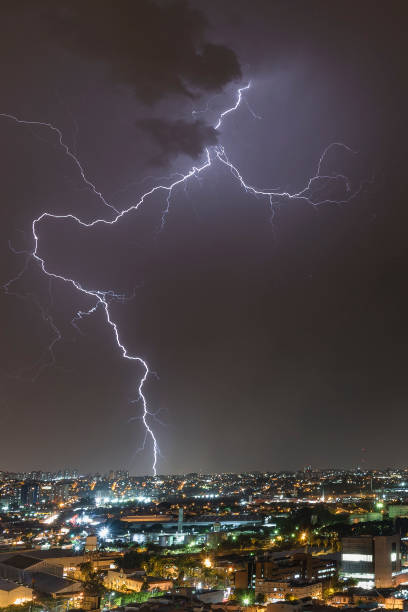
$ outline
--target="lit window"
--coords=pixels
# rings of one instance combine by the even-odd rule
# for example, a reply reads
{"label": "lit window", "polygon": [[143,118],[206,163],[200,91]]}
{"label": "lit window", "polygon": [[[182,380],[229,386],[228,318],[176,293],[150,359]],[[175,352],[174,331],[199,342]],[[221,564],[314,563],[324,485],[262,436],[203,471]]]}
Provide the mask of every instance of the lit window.
{"label": "lit window", "polygon": [[372,562],[372,555],[366,555],[351,553],[343,553],[342,556],[342,561],[361,562]]}

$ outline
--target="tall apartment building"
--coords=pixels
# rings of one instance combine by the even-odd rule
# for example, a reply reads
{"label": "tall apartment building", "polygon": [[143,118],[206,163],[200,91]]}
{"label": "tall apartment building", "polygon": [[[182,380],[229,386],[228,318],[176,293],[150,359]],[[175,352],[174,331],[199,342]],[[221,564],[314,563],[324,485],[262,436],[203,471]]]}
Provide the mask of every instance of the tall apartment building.
{"label": "tall apartment building", "polygon": [[38,482],[32,481],[26,481],[21,484],[20,491],[20,505],[22,506],[31,507],[36,505],[39,501],[39,494],[40,486]]}

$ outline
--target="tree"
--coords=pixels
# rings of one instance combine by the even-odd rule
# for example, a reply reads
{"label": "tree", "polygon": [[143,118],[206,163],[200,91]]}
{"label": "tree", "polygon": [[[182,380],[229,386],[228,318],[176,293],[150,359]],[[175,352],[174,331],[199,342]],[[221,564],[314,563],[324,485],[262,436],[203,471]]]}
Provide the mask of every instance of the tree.
{"label": "tree", "polygon": [[[55,610],[61,602],[61,600],[55,599],[48,593],[36,591],[36,601],[40,606],[40,610],[49,610],[47,611]],[[17,609],[20,610],[20,606],[17,607]]]}
{"label": "tree", "polygon": [[45,608],[43,606],[36,604],[32,604],[34,603],[30,601],[23,604],[17,605],[11,605],[4,607],[0,608],[1,612],[39,612]]}
{"label": "tree", "polygon": [[340,588],[344,589],[345,587],[347,588],[351,588],[357,586],[358,582],[359,581],[355,578],[347,578],[341,582],[342,587]]}
{"label": "tree", "polygon": [[218,578],[217,572],[212,568],[210,567],[202,567],[201,570],[201,574],[202,580],[207,587],[214,586],[213,582],[217,582]]}
{"label": "tree", "polygon": [[130,550],[124,554],[121,558],[117,559],[116,564],[122,569],[136,569],[141,568],[146,561],[149,556],[145,553],[141,553],[135,550]]}
{"label": "tree", "polygon": [[259,592],[256,596],[255,598],[255,602],[259,604],[264,604],[266,598],[265,593]]}
{"label": "tree", "polygon": [[[162,547],[152,542],[148,542],[146,546],[146,550],[151,553],[159,553],[162,551]],[[158,529],[158,525],[157,524],[153,526],[154,528],[154,533],[156,533]]]}
{"label": "tree", "polygon": [[251,605],[254,601],[254,591],[251,589],[238,589],[240,588],[236,589],[231,597],[232,600],[236,600],[242,604],[247,605]]}
{"label": "tree", "polygon": [[85,593],[91,597],[98,597],[102,595],[106,590],[104,583],[104,576],[103,572],[99,571],[94,571],[93,567],[91,562],[85,562],[80,564],[80,570],[82,575],[82,579]]}
{"label": "tree", "polygon": [[88,578],[83,584],[84,586],[84,590],[87,595],[91,597],[99,597],[105,593],[106,589],[104,585],[104,576],[103,572],[92,572]]}
{"label": "tree", "polygon": [[178,575],[178,569],[177,564],[172,557],[149,556],[147,560],[143,563],[143,567],[148,574],[170,579],[176,579]]}
{"label": "tree", "polygon": [[137,592],[132,591],[127,593],[117,593],[113,599],[110,594],[105,596],[102,601],[101,608],[125,606],[130,603],[143,603],[150,599],[154,597],[159,597],[164,596],[162,592],[147,591],[143,591]]}
{"label": "tree", "polygon": [[78,565],[81,572],[82,580],[85,581],[88,579],[93,570],[93,568],[92,564],[89,560],[88,562],[84,562]]}
{"label": "tree", "polygon": [[235,542],[235,544],[239,547],[241,551],[247,548],[250,548],[252,544],[252,539],[250,535],[249,534],[241,533],[237,538]]}
{"label": "tree", "polygon": [[193,579],[198,577],[201,570],[199,563],[196,558],[184,555],[177,560],[178,574],[177,579],[179,583],[183,583],[184,580],[188,580]]}

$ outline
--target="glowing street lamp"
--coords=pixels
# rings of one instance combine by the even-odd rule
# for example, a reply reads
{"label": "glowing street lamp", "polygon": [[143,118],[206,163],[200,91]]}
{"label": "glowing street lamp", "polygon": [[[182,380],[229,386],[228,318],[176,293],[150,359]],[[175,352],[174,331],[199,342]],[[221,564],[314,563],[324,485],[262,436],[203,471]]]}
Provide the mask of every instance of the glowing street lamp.
{"label": "glowing street lamp", "polygon": [[102,527],[99,531],[98,536],[103,539],[107,539],[109,535],[109,529],[106,527]]}

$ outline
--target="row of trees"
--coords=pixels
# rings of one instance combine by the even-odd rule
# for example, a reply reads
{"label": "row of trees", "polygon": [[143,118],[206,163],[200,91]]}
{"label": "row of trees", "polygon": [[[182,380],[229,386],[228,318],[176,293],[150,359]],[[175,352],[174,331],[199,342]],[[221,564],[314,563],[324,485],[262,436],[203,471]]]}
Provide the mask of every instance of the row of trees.
{"label": "row of trees", "polygon": [[225,578],[225,574],[214,569],[211,565],[205,564],[205,554],[154,554],[133,550],[125,553],[123,557],[118,560],[118,565],[123,569],[144,569],[148,575],[159,576],[164,578],[173,580],[176,584],[182,585],[200,582],[204,585],[211,587],[220,585],[224,586]]}
{"label": "row of trees", "polygon": [[130,591],[128,592],[124,592],[106,593],[103,597],[101,603],[101,608],[115,608],[125,606],[131,603],[145,603],[149,599],[153,597],[158,597],[163,596],[161,592],[144,591],[138,592]]}

